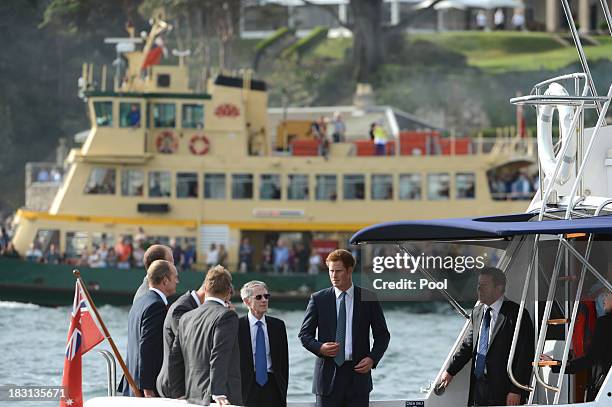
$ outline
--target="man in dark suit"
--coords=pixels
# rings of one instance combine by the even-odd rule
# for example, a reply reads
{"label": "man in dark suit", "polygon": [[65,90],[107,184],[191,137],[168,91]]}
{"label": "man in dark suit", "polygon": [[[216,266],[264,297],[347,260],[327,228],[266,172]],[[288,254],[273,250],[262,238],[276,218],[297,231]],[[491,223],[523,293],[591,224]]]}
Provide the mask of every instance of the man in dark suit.
{"label": "man in dark suit", "polygon": [[157,378],[157,390],[161,397],[172,398],[178,398],[184,395],[186,389],[182,388],[173,388],[168,374],[168,369],[169,359],[174,358],[171,354],[172,351],[177,349],[173,347],[181,317],[188,312],[195,309],[203,303],[205,298],[205,287],[203,283],[199,290],[190,290],[177,299],[170,307],[164,321],[163,332],[164,349],[163,350],[163,364],[160,372]]}
{"label": "man in dark suit", "polygon": [[227,306],[232,292],[232,278],[229,272],[221,266],[215,266],[208,271],[205,281],[205,302],[200,307],[188,312],[180,319],[178,332],[173,347],[172,357],[169,361],[168,370],[172,388],[185,388],[185,398],[208,404],[214,401],[219,405],[242,405],[240,370],[240,355],[238,343],[238,315]]}
{"label": "man in dark suit", "polygon": [[[148,269],[147,276],[149,287],[149,291],[135,301],[129,313],[128,321],[127,366],[137,386],[143,393],[145,397],[156,397],[156,379],[162,365],[163,347],[162,329],[167,310],[167,297],[175,294],[178,282],[178,275],[174,264],[164,260],[155,260]],[[133,392],[124,379],[123,384],[123,394],[133,396]]]}
{"label": "man in dark suit", "polygon": [[[165,260],[169,262],[174,264],[174,260],[172,251],[170,247],[164,245],[156,244],[149,247],[146,251],[143,257],[143,262],[146,273],[149,267],[154,261],[159,260]],[[145,274],[142,284],[139,287],[133,298],[133,303],[141,296],[145,295],[149,290],[149,286],[147,278],[147,274]]]}
{"label": "man in dark suit", "polygon": [[288,360],[288,344],[285,323],[281,320],[267,315],[270,295],[266,284],[260,281],[250,281],[241,288],[241,298],[249,310],[248,314],[239,319],[239,339],[242,391],[243,403],[248,407],[286,407],[289,365]]}
{"label": "man in dark suit", "polygon": [[[343,250],[335,250],[326,258],[330,279],[333,287],[319,291],[311,296],[299,334],[303,346],[317,357],[314,370],[313,387],[317,407],[334,407],[338,406],[367,407],[369,403],[369,394],[372,389],[371,369],[376,367],[386,351],[390,338],[382,308],[378,301],[366,301],[362,299],[367,290],[353,285],[352,276],[355,260],[349,251]],[[370,327],[375,341],[370,349]]]}
{"label": "man in dark suit", "polygon": [[[470,361],[471,376],[468,406],[519,405],[526,401],[527,393],[511,382],[506,370],[508,358],[518,314],[519,305],[504,298],[506,279],[504,273],[496,268],[489,267],[481,270],[478,280],[478,296],[479,304],[472,310],[469,329],[461,345],[454,355],[450,364],[441,377],[441,385],[445,387],[449,385],[455,375]],[[513,365],[514,376],[520,384],[530,385],[531,365],[534,355],[534,328],[529,314],[526,310],[523,315]]]}

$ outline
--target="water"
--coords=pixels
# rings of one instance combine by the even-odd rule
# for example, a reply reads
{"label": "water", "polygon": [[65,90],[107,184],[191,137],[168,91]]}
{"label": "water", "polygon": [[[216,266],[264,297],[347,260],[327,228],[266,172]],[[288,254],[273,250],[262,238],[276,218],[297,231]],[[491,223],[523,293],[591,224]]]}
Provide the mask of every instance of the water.
{"label": "water", "polygon": [[[434,379],[464,321],[446,306],[439,306],[436,312],[422,312],[413,307],[407,307],[384,310],[391,337],[390,345],[377,369],[373,373],[374,388],[370,399],[389,399],[421,397],[420,389]],[[35,305],[0,301],[0,348],[3,353],[3,367],[0,371],[0,384],[33,385],[57,385],[61,384],[65,346],[70,313],[70,307],[48,308]],[[300,345],[297,335],[303,316],[303,310],[272,310],[269,314],[284,319],[288,331],[290,370],[288,401],[315,401],[310,391],[315,357]],[[111,349],[107,343],[103,342],[83,357],[83,390],[85,399],[106,395],[106,366],[104,360],[94,349]],[[127,335],[127,318],[129,307],[102,306],[99,311],[119,349],[125,358]],[[39,406],[57,406],[58,402],[19,402],[20,407]],[[245,309],[238,309],[240,316],[245,313]],[[0,405],[11,405],[0,401]]]}

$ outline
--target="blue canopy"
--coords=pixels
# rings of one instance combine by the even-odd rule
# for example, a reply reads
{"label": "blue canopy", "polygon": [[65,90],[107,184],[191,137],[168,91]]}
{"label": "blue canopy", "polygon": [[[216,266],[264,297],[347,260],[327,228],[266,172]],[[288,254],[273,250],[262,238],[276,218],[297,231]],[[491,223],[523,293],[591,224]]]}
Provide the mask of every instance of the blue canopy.
{"label": "blue canopy", "polygon": [[417,240],[444,240],[502,238],[518,235],[576,233],[580,232],[589,233],[612,234],[612,215],[566,220],[547,220],[543,221],[531,220],[535,216],[532,214],[518,214],[513,215],[489,217],[422,220],[389,222],[370,226],[359,231],[351,237],[351,244],[357,244],[367,242],[383,242]]}

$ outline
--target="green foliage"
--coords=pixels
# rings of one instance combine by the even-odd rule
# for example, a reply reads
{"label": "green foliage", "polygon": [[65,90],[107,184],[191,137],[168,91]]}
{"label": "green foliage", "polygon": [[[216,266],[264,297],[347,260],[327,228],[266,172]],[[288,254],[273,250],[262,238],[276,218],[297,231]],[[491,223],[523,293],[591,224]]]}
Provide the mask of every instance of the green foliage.
{"label": "green foliage", "polygon": [[320,43],[326,40],[327,38],[328,29],[320,26],[315,28],[306,36],[302,38],[283,51],[282,56],[285,58],[295,55],[297,55],[301,57],[313,49]]}
{"label": "green foliage", "polygon": [[289,27],[281,27],[268,37],[262,40],[256,44],[254,48],[256,52],[262,52],[277,42],[290,33]]}

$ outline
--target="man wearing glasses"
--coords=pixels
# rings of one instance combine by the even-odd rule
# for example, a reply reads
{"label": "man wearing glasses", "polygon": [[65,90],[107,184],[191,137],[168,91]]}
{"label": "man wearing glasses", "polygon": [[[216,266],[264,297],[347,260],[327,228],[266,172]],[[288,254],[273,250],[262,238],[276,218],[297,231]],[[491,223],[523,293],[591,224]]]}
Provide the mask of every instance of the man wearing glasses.
{"label": "man wearing glasses", "polygon": [[286,407],[288,380],[288,344],[285,324],[282,320],[265,315],[268,310],[270,296],[266,284],[260,281],[250,281],[243,286],[240,293],[243,301],[249,310],[248,314],[239,319],[239,339],[242,396],[246,407]]}

